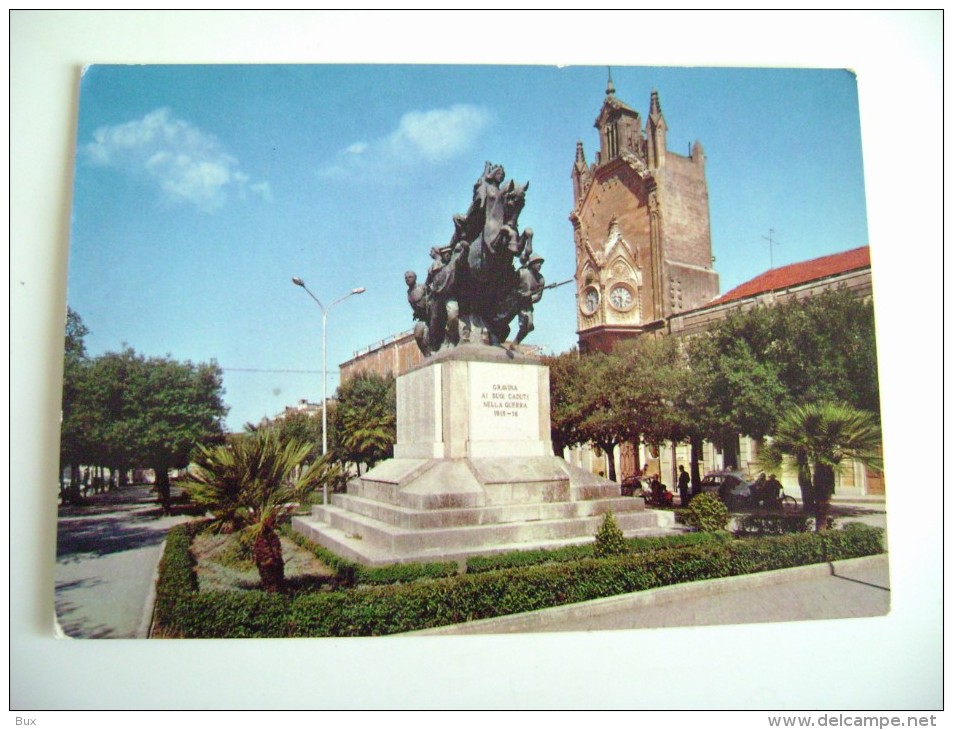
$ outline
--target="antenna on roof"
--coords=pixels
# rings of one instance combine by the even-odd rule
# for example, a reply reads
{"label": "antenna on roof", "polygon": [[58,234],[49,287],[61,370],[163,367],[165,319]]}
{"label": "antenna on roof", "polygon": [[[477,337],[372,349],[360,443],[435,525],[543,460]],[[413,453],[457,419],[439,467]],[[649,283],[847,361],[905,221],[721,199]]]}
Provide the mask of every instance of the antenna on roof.
{"label": "antenna on roof", "polygon": [[769,251],[770,269],[774,269],[773,262],[773,246],[780,245],[778,241],[774,240],[774,229],[769,229],[769,233],[768,236],[762,236],[763,239],[768,241],[769,247]]}

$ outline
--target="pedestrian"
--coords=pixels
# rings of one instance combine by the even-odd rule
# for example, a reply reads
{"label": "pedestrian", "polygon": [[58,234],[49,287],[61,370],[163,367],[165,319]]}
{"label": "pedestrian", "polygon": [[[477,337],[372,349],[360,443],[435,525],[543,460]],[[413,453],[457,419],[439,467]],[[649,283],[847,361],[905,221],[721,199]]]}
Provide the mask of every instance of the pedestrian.
{"label": "pedestrian", "polygon": [[751,492],[752,502],[754,506],[761,506],[765,495],[766,476],[764,472],[761,472],[754,483],[750,486]]}
{"label": "pedestrian", "polygon": [[687,506],[689,501],[689,487],[691,483],[691,478],[684,468],[684,464],[678,466],[679,473],[677,482],[680,499],[680,504],[683,508]]}
{"label": "pedestrian", "polygon": [[782,485],[777,479],[775,474],[770,474],[764,486],[764,501],[767,506],[776,509],[780,506],[780,494],[782,490]]}
{"label": "pedestrian", "polygon": [[660,481],[657,476],[652,478],[651,485],[651,489],[653,501],[654,502],[659,505],[663,502],[663,492],[665,491],[665,487]]}

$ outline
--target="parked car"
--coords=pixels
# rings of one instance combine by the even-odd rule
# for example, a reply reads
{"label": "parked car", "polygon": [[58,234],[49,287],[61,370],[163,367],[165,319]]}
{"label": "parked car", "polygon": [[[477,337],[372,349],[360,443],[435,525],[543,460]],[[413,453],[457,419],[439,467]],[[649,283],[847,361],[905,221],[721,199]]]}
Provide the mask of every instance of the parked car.
{"label": "parked car", "polygon": [[740,471],[732,470],[721,470],[707,473],[702,479],[700,487],[701,491],[714,493],[730,508],[734,505],[750,501],[752,496],[752,481]]}

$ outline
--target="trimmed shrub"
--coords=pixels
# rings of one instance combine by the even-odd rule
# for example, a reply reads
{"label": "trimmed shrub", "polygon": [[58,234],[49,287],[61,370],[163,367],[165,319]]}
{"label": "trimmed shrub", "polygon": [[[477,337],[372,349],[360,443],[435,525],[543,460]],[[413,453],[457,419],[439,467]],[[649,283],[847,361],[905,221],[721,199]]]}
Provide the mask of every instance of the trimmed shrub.
{"label": "trimmed shrub", "polygon": [[[550,563],[568,562],[595,557],[595,545],[592,543],[545,550],[516,551],[488,556],[474,556],[467,559],[466,573],[478,573]],[[637,553],[699,544],[714,541],[726,541],[732,539],[728,533],[685,533],[653,537],[638,537],[624,539],[628,552]]]}
{"label": "trimmed shrub", "polygon": [[625,554],[629,551],[623,533],[615,521],[613,513],[610,509],[605,515],[602,523],[595,537],[594,552],[595,557],[602,558]]}
{"label": "trimmed shrub", "polygon": [[881,553],[883,530],[858,524],[842,530],[746,540],[713,540],[693,545],[601,559],[589,559],[395,585],[366,587],[356,590],[294,594],[267,594],[261,591],[198,593],[185,577],[183,556],[188,554],[188,543],[179,539],[167,541],[165,568],[160,574],[160,595],[165,604],[163,616],[168,635],[205,638],[236,637],[372,636],[403,632],[545,608],[683,582],[716,578]]}
{"label": "trimmed shrub", "polygon": [[703,492],[693,498],[686,509],[682,511],[686,524],[703,532],[710,532],[724,530],[728,524],[729,514],[725,504],[716,496],[707,492]]}
{"label": "trimmed shrub", "polygon": [[188,604],[192,596],[198,589],[198,582],[193,569],[195,562],[189,549],[192,538],[197,531],[194,523],[174,526],[167,534],[165,548],[159,564],[154,615],[154,635],[174,636],[176,632],[169,633],[170,628],[176,625],[181,617],[189,614]]}

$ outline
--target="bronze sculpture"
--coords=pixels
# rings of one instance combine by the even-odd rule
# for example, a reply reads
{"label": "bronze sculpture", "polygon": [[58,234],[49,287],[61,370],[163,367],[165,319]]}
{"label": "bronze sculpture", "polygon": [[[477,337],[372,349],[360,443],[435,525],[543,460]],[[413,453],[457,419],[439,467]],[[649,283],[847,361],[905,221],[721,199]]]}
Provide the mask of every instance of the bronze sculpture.
{"label": "bronze sculpture", "polygon": [[[529,183],[521,186],[511,180],[504,186],[505,169],[488,161],[482,174],[473,187],[472,201],[466,214],[453,215],[454,232],[447,246],[431,249],[432,263],[424,286],[408,281],[408,298],[414,311],[416,341],[424,355],[428,356],[444,347],[470,342],[473,326],[483,328],[487,344],[500,345],[509,337],[511,320],[519,317],[519,331],[511,347],[515,348],[533,329],[532,313],[534,304],[540,300],[545,283],[539,269],[543,259],[533,255],[533,229],[518,230],[518,218],[523,208]],[[518,260],[521,265],[518,270],[514,263]]]}

